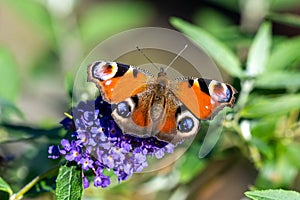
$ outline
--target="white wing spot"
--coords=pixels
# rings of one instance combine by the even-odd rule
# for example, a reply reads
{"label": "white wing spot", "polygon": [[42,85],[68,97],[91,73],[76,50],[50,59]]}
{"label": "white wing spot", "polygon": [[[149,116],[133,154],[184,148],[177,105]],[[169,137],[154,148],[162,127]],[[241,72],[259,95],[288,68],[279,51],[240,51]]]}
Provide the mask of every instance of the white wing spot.
{"label": "white wing spot", "polygon": [[112,82],[112,80],[109,80],[105,82],[106,87],[107,86],[111,84]]}
{"label": "white wing spot", "polygon": [[114,89],[112,88],[110,89],[111,93]]}

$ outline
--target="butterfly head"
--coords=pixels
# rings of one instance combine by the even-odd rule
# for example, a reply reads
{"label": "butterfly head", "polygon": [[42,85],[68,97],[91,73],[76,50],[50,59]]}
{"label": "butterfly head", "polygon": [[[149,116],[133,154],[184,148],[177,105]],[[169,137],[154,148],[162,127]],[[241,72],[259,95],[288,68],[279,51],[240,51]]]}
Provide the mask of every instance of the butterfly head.
{"label": "butterfly head", "polygon": [[158,77],[166,77],[167,74],[165,70],[163,70],[165,69],[161,67],[159,73],[158,72]]}

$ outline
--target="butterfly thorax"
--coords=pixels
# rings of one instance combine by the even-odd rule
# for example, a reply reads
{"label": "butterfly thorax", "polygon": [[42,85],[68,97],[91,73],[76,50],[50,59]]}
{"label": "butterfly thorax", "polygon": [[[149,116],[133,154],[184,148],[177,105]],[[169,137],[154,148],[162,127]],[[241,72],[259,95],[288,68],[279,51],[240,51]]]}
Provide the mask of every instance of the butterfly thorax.
{"label": "butterfly thorax", "polygon": [[156,88],[156,89],[155,93],[159,96],[165,96],[167,91],[168,84],[169,82],[166,76],[166,73],[164,71],[160,71],[158,74],[158,76],[155,82]]}
{"label": "butterfly thorax", "polygon": [[152,120],[155,121],[161,121],[162,116],[164,116],[165,112],[165,105],[167,100],[168,86],[168,81],[166,78],[166,73],[159,72],[158,77],[153,85],[153,97],[151,105],[150,114]]}

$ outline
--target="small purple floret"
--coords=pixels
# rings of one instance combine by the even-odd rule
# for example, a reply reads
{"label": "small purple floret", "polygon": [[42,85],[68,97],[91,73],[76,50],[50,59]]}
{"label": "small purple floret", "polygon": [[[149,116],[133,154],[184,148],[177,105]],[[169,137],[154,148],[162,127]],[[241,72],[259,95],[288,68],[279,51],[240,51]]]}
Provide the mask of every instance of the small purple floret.
{"label": "small purple floret", "polygon": [[88,188],[90,184],[87,178],[84,176],[83,179],[83,183],[84,189]]}

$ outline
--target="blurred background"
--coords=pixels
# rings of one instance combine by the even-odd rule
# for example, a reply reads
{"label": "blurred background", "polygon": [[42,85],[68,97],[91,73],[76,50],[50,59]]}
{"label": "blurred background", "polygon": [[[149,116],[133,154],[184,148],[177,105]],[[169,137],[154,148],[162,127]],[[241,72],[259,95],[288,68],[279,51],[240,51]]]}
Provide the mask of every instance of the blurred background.
{"label": "blurred background", "polygon": [[[297,37],[300,32],[300,18],[294,17],[300,14],[300,2],[296,0],[230,0],[226,1],[218,0],[196,1],[188,0],[183,2],[169,1],[135,1],[131,0],[121,1],[73,0],[0,0],[0,119],[1,123],[0,132],[0,176],[6,180],[16,192],[33,178],[57,163],[47,159],[47,146],[58,141],[55,137],[61,136],[62,132],[57,129],[59,121],[64,117],[63,113],[69,110],[71,101],[72,81],[83,59],[98,43],[113,35],[122,31],[138,27],[157,26],[176,30],[170,23],[170,17],[179,17],[204,29],[230,47],[243,63],[246,59],[247,51],[261,23],[266,19],[272,21],[272,34],[276,36],[275,42]],[[200,144],[192,145],[186,155],[169,167],[157,172],[137,175],[127,182],[107,189],[91,188],[85,191],[85,199],[163,199],[200,199],[204,200],[223,199],[242,199],[244,192],[254,185],[259,188],[278,187],[289,188],[300,190],[299,169],[293,168],[292,174],[288,180],[278,181],[275,176],[269,183],[247,156],[232,144],[228,146],[227,141],[231,139],[224,136],[217,149],[208,158],[200,160],[197,156]],[[34,188],[27,199],[54,199],[50,184]],[[239,88],[238,81],[225,74],[224,79],[234,83],[236,88]],[[294,63],[294,69],[299,70],[299,58]],[[271,130],[261,129],[262,132]]]}

